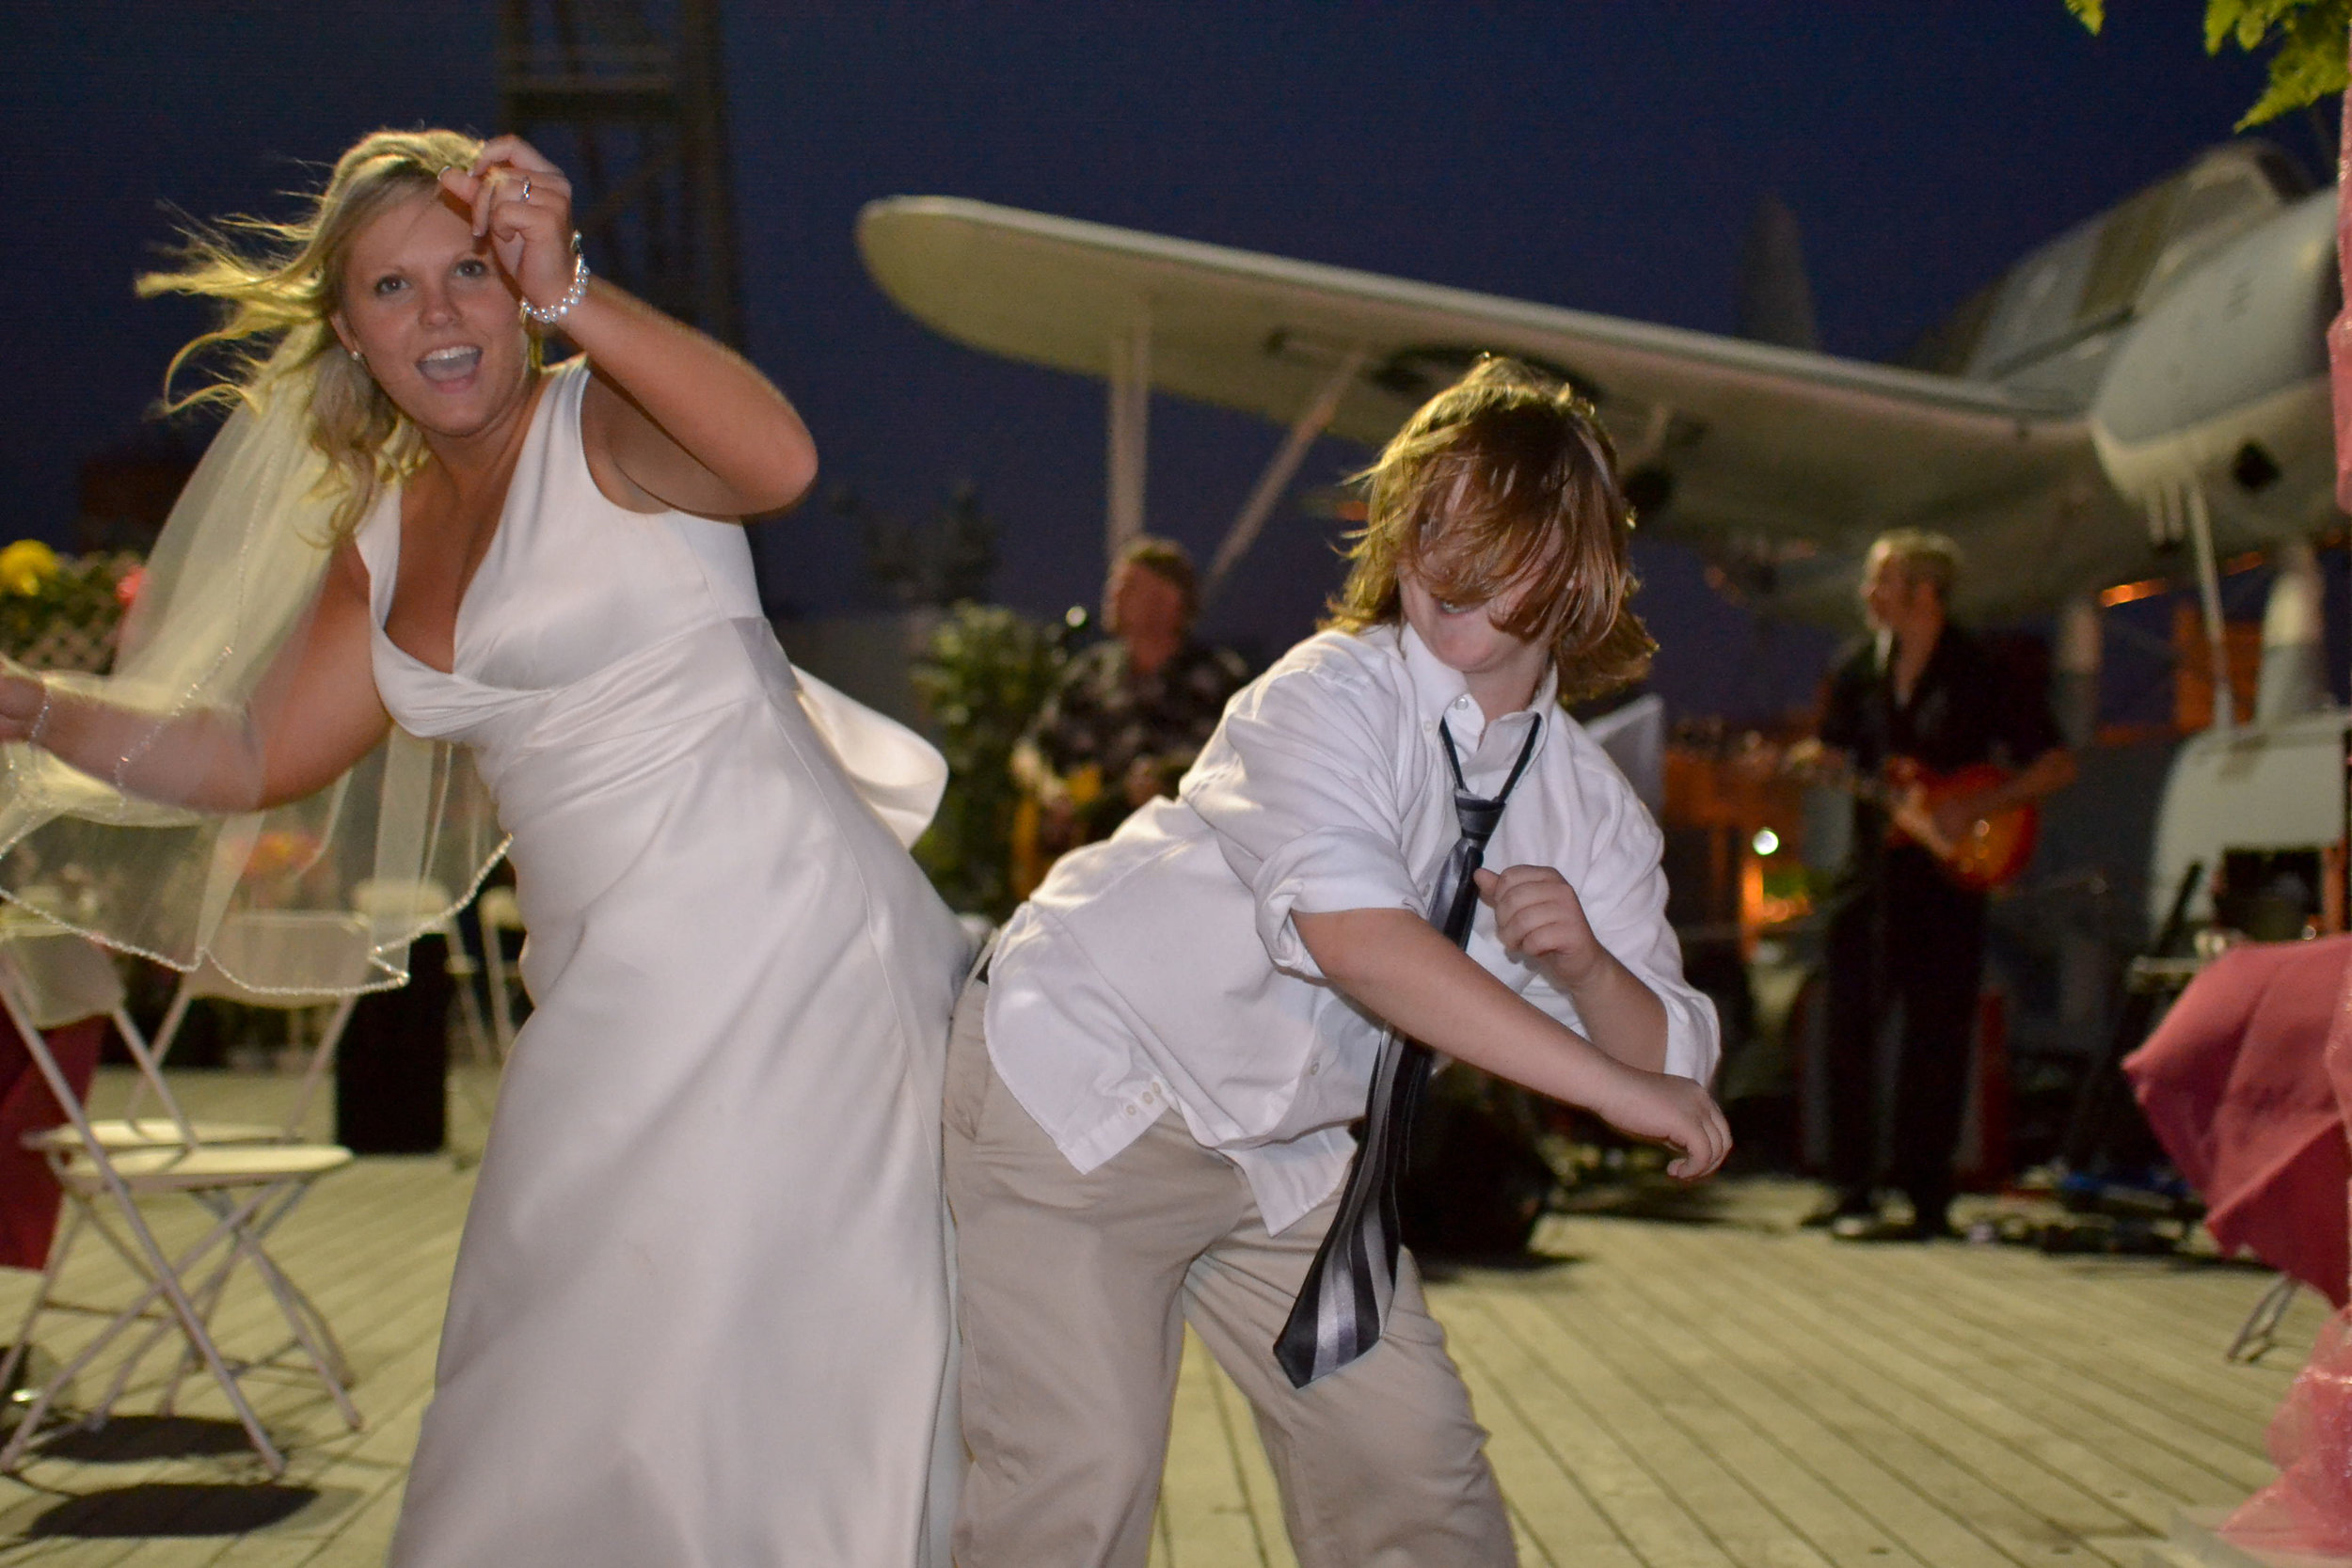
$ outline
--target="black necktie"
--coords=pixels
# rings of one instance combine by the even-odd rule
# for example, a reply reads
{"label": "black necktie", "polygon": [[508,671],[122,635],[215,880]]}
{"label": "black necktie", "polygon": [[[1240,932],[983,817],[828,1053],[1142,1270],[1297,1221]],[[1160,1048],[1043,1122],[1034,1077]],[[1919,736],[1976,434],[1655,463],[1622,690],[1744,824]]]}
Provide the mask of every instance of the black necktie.
{"label": "black necktie", "polygon": [[[1359,1358],[1377,1344],[1393,1293],[1400,1238],[1396,1186],[1409,1147],[1413,1114],[1432,1068],[1429,1049],[1391,1028],[1385,1033],[1372,1079],[1362,1133],[1343,1186],[1337,1214],[1320,1247],[1274,1348],[1275,1358],[1295,1386],[1302,1386]],[[1459,947],[1466,947],[1478,900],[1474,877],[1509,796],[1531,760],[1541,723],[1534,725],[1500,793],[1488,800],[1469,793],[1449,731],[1441,720],[1438,728],[1454,784],[1454,802],[1461,835],[1442,869],[1427,918]]]}

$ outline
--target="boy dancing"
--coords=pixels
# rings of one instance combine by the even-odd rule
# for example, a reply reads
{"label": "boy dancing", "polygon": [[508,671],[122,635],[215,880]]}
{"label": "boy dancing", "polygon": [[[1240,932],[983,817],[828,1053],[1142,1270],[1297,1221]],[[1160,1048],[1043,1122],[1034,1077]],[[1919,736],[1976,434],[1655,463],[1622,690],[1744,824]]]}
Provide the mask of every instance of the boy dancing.
{"label": "boy dancing", "polygon": [[[1677,1148],[1673,1174],[1695,1180],[1721,1163],[1729,1135],[1704,1086],[1719,1052],[1712,1007],[1682,980],[1659,864],[1661,838],[1627,783],[1560,705],[1638,675],[1653,647],[1628,606],[1629,514],[1590,409],[1510,362],[1488,359],[1419,410],[1370,470],[1370,514],[1329,624],[1236,696],[1175,800],[1148,804],[1108,840],[1068,856],[1014,918],[959,1006],[947,1069],[946,1174],[958,1233],[967,1474],[955,1539],[961,1568],[1124,1568],[1145,1562],[1185,1322],[1252,1402],[1303,1568],[1511,1563],[1515,1549],[1467,1393],[1394,1235],[1386,1168],[1426,1057],[1384,1038],[1384,1028]],[[1433,892],[1456,906],[1468,950],[1434,924]],[[1348,1129],[1374,1109],[1362,1157]]]}

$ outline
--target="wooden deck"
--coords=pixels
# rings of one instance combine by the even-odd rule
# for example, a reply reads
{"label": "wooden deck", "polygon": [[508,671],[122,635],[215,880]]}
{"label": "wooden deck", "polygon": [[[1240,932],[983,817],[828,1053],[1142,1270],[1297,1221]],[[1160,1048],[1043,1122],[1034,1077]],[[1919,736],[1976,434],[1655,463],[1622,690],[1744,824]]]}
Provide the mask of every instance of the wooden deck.
{"label": "wooden deck", "polygon": [[[1546,1223],[1540,1268],[1462,1273],[1431,1290],[1486,1425],[1526,1562],[1570,1568],[2143,1568],[2182,1509],[2232,1504],[2270,1478],[2262,1433],[2323,1317],[2315,1298],[2299,1298],[2272,1353],[2255,1367],[2225,1364],[2221,1349],[2269,1280],[2263,1272],[2218,1262],[2056,1258],[2001,1246],[1854,1247],[1794,1228],[1811,1188],[1750,1180]],[[443,1295],[471,1180],[461,1161],[446,1158],[371,1159],[326,1180],[280,1232],[277,1254],[331,1317],[356,1365],[366,1430],[349,1434],[322,1397],[294,1385],[262,1391],[263,1418],[291,1444],[292,1471],[271,1487],[209,1392],[178,1422],[128,1419],[55,1449],[0,1484],[0,1562],[97,1568],[376,1564],[382,1560],[429,1382]],[[1271,1479],[1242,1400],[1202,1354],[1191,1354],[1182,1375],[1154,1564],[1176,1568],[1291,1565]],[[192,1112],[256,1119],[285,1088],[278,1080],[187,1074]],[[221,1321],[231,1340],[267,1323],[259,1292],[230,1301]],[[478,1147],[483,1085],[455,1101],[458,1147]],[[0,1274],[0,1323],[23,1309],[30,1277]],[[77,1285],[100,1294],[120,1279],[94,1247]]]}

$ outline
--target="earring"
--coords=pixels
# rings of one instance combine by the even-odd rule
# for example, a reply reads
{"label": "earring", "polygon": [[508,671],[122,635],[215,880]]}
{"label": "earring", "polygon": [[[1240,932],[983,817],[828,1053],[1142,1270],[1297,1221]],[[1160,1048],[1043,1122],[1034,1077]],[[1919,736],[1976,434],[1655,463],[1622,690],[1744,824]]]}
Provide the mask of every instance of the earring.
{"label": "earring", "polygon": [[363,354],[356,350],[346,348],[345,352],[364,371],[368,370],[367,362]]}

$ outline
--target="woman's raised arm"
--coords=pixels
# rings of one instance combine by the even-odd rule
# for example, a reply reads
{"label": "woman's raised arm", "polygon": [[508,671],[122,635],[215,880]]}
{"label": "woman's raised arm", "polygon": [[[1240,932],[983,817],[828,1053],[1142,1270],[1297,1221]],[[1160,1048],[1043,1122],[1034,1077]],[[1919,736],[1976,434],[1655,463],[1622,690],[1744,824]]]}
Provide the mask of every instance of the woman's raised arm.
{"label": "woman's raised arm", "polygon": [[559,328],[587,355],[597,374],[581,414],[591,471],[611,499],[635,510],[678,509],[711,516],[738,517],[778,510],[798,500],[815,480],[817,462],[814,441],[787,398],[752,365],[712,340],[598,278],[575,296],[570,183],[557,167],[519,137],[506,135],[486,142],[471,170],[445,172],[442,185],[471,209],[475,232],[490,234],[496,256],[528,304],[547,312],[564,305]]}

